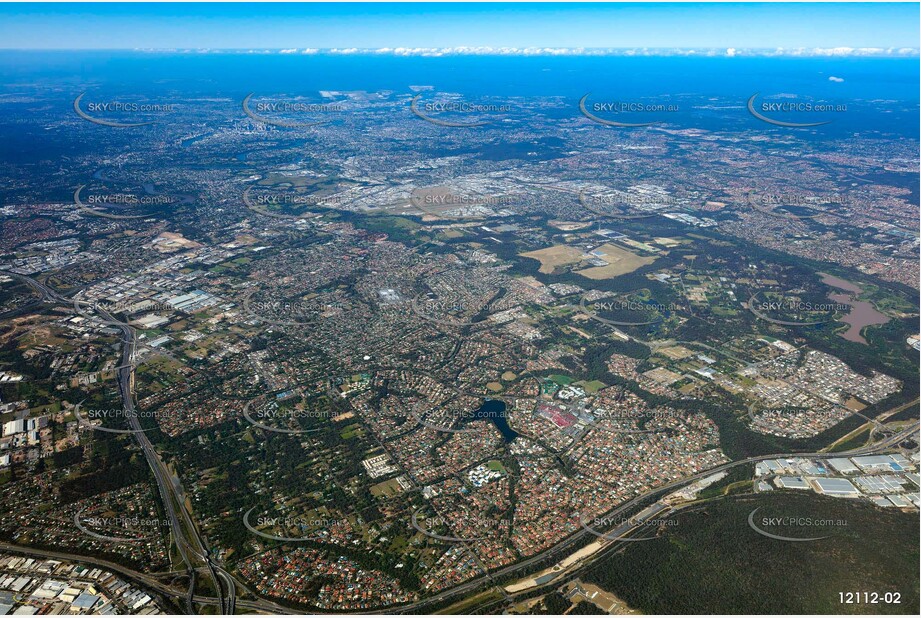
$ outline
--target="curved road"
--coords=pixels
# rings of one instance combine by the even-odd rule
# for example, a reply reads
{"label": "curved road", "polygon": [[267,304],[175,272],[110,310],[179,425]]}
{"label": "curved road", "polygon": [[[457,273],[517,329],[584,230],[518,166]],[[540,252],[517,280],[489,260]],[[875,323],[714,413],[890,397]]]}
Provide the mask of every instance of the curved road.
{"label": "curved road", "polygon": [[[237,607],[271,613],[296,614],[305,612],[263,600],[235,602],[235,581],[231,575],[214,563],[185,506],[181,484],[170,473],[143,432],[134,433],[156,478],[165,507],[169,514],[177,545],[193,577],[186,601],[191,611],[193,602],[220,605],[221,613],[233,613]],[[801,458],[822,459],[881,453],[889,450],[918,431],[919,423],[915,422],[881,441],[855,449],[833,453],[786,453],[752,457],[727,463],[663,485],[618,506],[601,516],[610,518],[654,497],[719,472],[769,459]],[[584,539],[590,532],[582,528],[562,542],[527,559],[473,579],[433,596],[411,604],[383,609],[366,613],[415,613],[420,609],[481,587],[494,584],[496,578],[512,574],[544,561]],[[116,320],[103,309],[96,309],[107,320],[118,325],[124,336],[123,362],[118,372],[119,385],[126,412],[134,411],[132,388],[137,335],[132,327]],[[203,562],[220,594],[218,598],[194,596],[194,576],[196,572],[189,559],[187,549]],[[148,576],[99,560],[67,555],[68,559],[103,564],[112,569],[127,573],[154,589],[174,597],[175,591]],[[72,302],[31,278],[13,273],[4,273],[24,281],[42,294],[43,300],[67,303]],[[0,543],[0,549],[40,555],[66,555],[27,549]],[[638,522],[636,526],[619,526],[614,532],[618,538],[628,535],[642,523]],[[137,416],[128,416],[133,429],[141,430]]]}

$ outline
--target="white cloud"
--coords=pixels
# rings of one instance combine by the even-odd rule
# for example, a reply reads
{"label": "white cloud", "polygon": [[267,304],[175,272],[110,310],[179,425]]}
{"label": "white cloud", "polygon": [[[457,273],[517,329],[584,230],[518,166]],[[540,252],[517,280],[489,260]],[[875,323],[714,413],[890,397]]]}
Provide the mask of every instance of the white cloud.
{"label": "white cloud", "polygon": [[839,83],[846,81],[842,78],[834,76],[830,76],[828,79],[832,82]]}
{"label": "white cloud", "polygon": [[[660,57],[680,56],[715,57],[918,57],[921,53],[918,48],[841,47],[823,48],[733,48],[616,48],[520,47],[454,46],[450,47],[426,47],[334,48],[325,49],[311,48],[300,50],[296,48],[269,50],[181,50],[186,53],[245,53],[318,54],[357,55],[364,54],[406,56],[427,56],[436,57],[454,55],[495,56],[583,56]],[[155,52],[160,50],[149,49],[144,51]]]}

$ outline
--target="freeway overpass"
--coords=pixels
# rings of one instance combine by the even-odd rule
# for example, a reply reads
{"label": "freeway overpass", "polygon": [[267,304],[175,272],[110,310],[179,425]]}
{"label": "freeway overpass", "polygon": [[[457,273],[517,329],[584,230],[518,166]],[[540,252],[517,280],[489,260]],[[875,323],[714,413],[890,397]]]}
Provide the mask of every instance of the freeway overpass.
{"label": "freeway overpass", "polygon": [[[236,602],[236,580],[214,561],[187,508],[181,483],[168,469],[141,428],[138,418],[131,414],[134,410],[133,386],[137,341],[135,328],[117,320],[103,308],[95,308],[106,324],[118,327],[123,335],[122,363],[118,370],[119,389],[133,432],[155,477],[162,500],[170,519],[173,536],[190,578],[190,586],[185,595],[186,609],[193,614],[195,603],[219,606],[221,613],[232,614],[238,608],[284,614],[296,614],[305,612],[265,600]],[[804,457],[816,459],[883,453],[918,431],[919,423],[915,422],[878,442],[860,448],[834,453],[787,453],[753,457],[728,463],[663,485],[620,505],[602,516],[612,518],[650,499],[715,473],[769,459]],[[412,613],[460,595],[494,583],[495,579],[514,574],[561,554],[586,538],[591,532],[581,528],[556,546],[522,561],[473,579],[417,602],[370,613]],[[43,301],[73,305],[78,314],[87,316],[79,300],[66,298],[31,277],[0,271],[26,283],[39,292]],[[218,597],[194,595],[195,583],[199,570],[204,570],[213,582]],[[177,591],[148,576],[133,571],[135,579],[164,594],[176,597]],[[624,541],[642,522],[642,517],[634,526],[622,525],[604,535],[611,537],[611,545]],[[97,564],[106,563],[95,559],[67,555],[68,559]],[[592,559],[579,563],[578,568],[583,568],[609,550],[609,545]],[[1,544],[11,551],[34,552],[38,551]],[[107,563],[112,570],[128,573],[123,567]]]}

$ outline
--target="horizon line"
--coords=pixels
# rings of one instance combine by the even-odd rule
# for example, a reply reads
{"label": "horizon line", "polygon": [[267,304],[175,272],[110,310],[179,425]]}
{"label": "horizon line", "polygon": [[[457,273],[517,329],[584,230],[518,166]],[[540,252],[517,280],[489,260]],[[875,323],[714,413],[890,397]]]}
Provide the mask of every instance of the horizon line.
{"label": "horizon line", "polygon": [[542,57],[616,56],[629,57],[753,57],[836,58],[851,57],[876,58],[911,58],[921,56],[921,48],[905,47],[807,47],[785,48],[684,47],[532,47],[455,46],[451,47],[340,47],[318,48],[309,47],[247,48],[21,48],[0,48],[0,52],[120,52],[194,54],[335,55],[383,55],[432,57],[455,56],[519,56]]}

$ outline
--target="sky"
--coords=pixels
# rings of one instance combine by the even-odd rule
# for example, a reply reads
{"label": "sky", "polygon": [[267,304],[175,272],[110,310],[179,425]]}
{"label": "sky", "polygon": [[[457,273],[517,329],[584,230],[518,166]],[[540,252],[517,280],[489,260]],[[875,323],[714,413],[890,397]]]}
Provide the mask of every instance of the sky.
{"label": "sky", "polygon": [[0,3],[0,49],[271,49],[275,50],[364,49],[423,53],[433,49],[478,52],[501,49],[515,53],[528,48],[546,54],[584,48],[774,49],[797,50],[806,54],[891,54],[919,48],[919,3],[620,3],[606,4],[538,3],[464,4],[414,3],[360,3],[308,4],[243,2],[183,4],[161,3],[40,4],[36,3]]}

